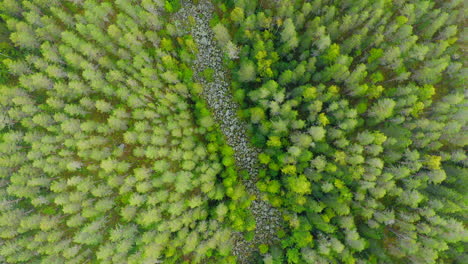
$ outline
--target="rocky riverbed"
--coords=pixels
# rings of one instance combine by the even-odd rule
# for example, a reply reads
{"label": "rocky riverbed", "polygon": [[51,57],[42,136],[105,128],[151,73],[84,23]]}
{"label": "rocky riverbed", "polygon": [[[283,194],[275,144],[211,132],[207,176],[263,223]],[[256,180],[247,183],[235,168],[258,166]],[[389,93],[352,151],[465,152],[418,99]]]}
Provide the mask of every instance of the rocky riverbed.
{"label": "rocky riverbed", "polygon": [[[236,164],[238,168],[247,170],[250,177],[243,182],[248,193],[256,197],[250,208],[256,220],[255,237],[247,242],[239,232],[233,238],[234,245],[233,252],[238,258],[239,263],[249,263],[250,258],[260,244],[271,244],[278,240],[276,233],[281,221],[280,212],[265,201],[261,199],[261,195],[255,184],[259,167],[257,159],[258,151],[250,145],[245,125],[237,115],[238,106],[233,99],[228,78],[228,73],[223,63],[223,53],[216,41],[209,23],[214,12],[214,7],[210,1],[202,0],[196,5],[186,1],[175,17],[180,21],[188,21],[191,16],[196,23],[188,28],[198,46],[198,53],[193,65],[196,80],[203,85],[203,95],[222,131],[228,143],[235,151]],[[213,80],[211,81],[205,79],[201,73],[206,69],[213,69]]]}

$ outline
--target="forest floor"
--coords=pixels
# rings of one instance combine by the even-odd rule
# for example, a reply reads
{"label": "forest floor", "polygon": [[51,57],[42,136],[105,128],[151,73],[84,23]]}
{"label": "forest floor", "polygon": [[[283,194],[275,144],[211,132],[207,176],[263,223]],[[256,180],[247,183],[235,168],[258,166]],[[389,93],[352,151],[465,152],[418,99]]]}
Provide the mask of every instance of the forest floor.
{"label": "forest floor", "polygon": [[[189,32],[197,43],[198,51],[196,59],[193,65],[193,69],[196,81],[202,84],[203,88],[202,94],[220,127],[228,143],[235,152],[236,164],[239,169],[249,171],[249,177],[243,181],[248,194],[256,196],[250,208],[256,222],[255,234],[253,240],[247,241],[240,232],[235,234],[233,252],[238,258],[239,263],[249,263],[250,258],[260,244],[270,245],[278,241],[276,233],[281,221],[280,212],[269,203],[261,199],[261,194],[255,184],[259,168],[257,157],[258,151],[250,145],[248,136],[246,132],[246,124],[241,121],[237,115],[238,105],[234,102],[229,82],[228,72],[223,64],[223,54],[216,41],[209,23],[215,11],[212,3],[207,0],[201,0],[197,5],[187,2],[182,3],[182,8],[174,16],[180,21],[189,21],[189,17],[193,18],[196,23],[189,28]],[[212,82],[203,77],[203,72],[209,68],[213,73]]]}

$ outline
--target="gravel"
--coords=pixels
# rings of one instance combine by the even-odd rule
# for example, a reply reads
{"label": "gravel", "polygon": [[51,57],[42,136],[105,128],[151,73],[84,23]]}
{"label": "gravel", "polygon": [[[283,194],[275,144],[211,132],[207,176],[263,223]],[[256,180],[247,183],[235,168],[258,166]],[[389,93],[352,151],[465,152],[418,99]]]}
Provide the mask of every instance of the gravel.
{"label": "gravel", "polygon": [[[188,2],[181,3],[183,7],[174,17],[180,21],[188,21],[189,15],[194,18],[195,24],[188,29],[198,46],[198,52],[193,67],[195,78],[203,87],[203,96],[214,115],[215,119],[220,125],[221,130],[230,146],[234,149],[235,153],[236,164],[239,169],[244,169],[249,172],[250,178],[243,181],[248,193],[257,197],[252,203],[250,209],[256,221],[255,235],[253,240],[246,241],[241,233],[235,233],[233,238],[234,244],[233,252],[238,258],[238,263],[251,263],[250,258],[260,244],[273,244],[279,240],[276,234],[281,222],[281,216],[279,211],[261,198],[262,196],[255,184],[259,168],[257,157],[259,151],[251,146],[246,131],[246,126],[237,115],[238,105],[234,102],[230,88],[227,70],[223,65],[223,54],[214,38],[209,22],[214,12],[214,8],[211,2],[206,0],[200,0],[198,6]],[[208,68],[214,69],[213,82],[209,82],[203,78],[201,73]]]}

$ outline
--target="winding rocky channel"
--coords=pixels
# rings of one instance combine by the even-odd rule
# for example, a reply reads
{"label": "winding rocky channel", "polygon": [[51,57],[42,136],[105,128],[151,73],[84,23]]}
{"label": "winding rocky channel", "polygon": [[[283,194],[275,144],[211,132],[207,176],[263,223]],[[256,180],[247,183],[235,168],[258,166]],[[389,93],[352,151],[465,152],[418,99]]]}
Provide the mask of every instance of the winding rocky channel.
{"label": "winding rocky channel", "polygon": [[[198,53],[193,68],[196,80],[203,85],[203,95],[221,129],[228,143],[235,151],[236,164],[239,169],[246,169],[251,176],[243,182],[249,194],[253,195],[257,198],[252,202],[250,209],[256,221],[255,235],[253,240],[246,241],[241,233],[236,233],[233,238],[234,247],[233,252],[238,258],[239,263],[249,263],[250,258],[260,244],[271,244],[278,240],[276,233],[281,221],[280,212],[265,201],[261,199],[261,195],[255,184],[259,167],[257,159],[258,151],[250,145],[246,130],[246,126],[237,115],[238,106],[233,99],[228,80],[228,73],[223,64],[223,54],[216,41],[209,23],[214,12],[214,5],[208,0],[200,0],[197,6],[185,0],[175,16],[178,21],[188,21],[189,17],[194,18],[195,24],[188,29],[198,46]],[[202,71],[210,68],[214,70],[212,83],[202,77]]]}

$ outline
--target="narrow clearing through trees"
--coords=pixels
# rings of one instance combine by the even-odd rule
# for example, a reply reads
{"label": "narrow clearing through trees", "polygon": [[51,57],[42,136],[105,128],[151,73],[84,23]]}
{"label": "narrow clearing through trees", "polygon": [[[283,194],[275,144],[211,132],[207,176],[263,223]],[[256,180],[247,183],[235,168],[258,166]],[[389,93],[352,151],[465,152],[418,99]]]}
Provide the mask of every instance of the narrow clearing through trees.
{"label": "narrow clearing through trees", "polygon": [[[258,172],[257,150],[250,145],[245,126],[237,115],[238,106],[233,100],[229,85],[227,72],[223,64],[223,55],[216,42],[209,24],[214,8],[210,1],[203,0],[197,5],[187,2],[182,3],[183,8],[174,16],[181,21],[189,21],[189,17],[193,17],[195,24],[189,30],[198,46],[198,53],[193,66],[195,77],[203,86],[203,95],[221,129],[228,143],[235,151],[236,164],[239,169],[246,169],[249,173],[250,177],[243,182],[249,195],[253,195],[257,198],[252,202],[250,209],[256,221],[255,237],[248,242],[240,232],[235,235],[233,252],[238,258],[239,263],[249,263],[250,257],[260,244],[271,244],[278,241],[276,234],[281,219],[279,211],[261,199],[261,195],[255,184]],[[203,77],[203,72],[207,69],[212,69],[213,77],[211,82]]]}

